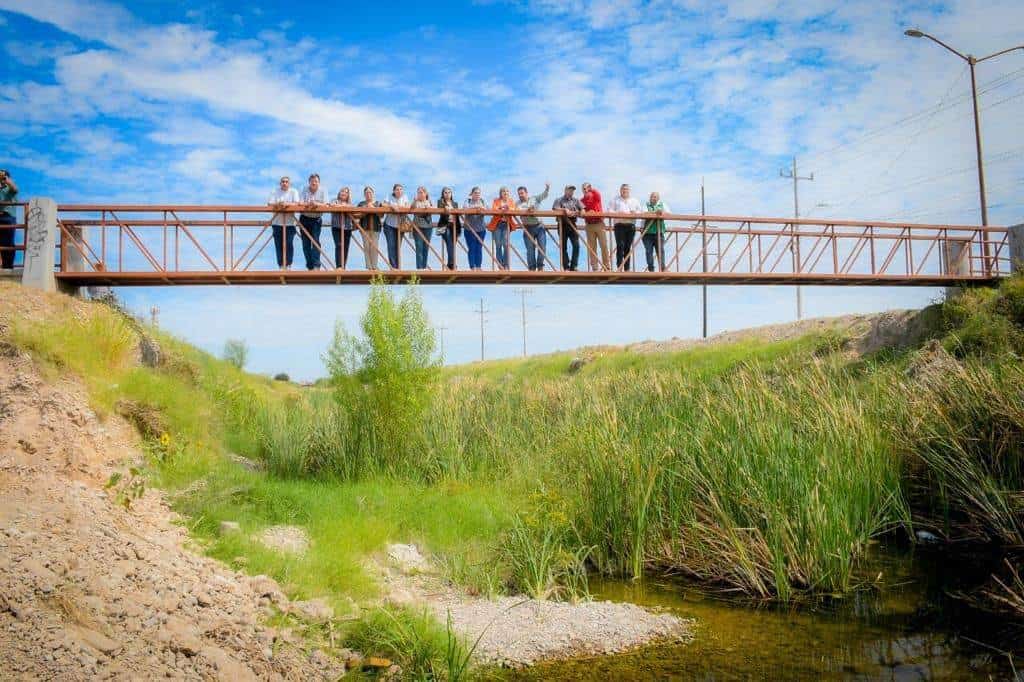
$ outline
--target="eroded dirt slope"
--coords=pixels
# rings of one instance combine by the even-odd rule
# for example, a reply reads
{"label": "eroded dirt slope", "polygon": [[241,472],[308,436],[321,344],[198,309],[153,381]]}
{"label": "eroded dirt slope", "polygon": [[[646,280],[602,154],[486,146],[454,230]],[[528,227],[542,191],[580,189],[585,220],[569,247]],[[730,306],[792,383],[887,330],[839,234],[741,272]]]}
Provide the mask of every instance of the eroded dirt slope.
{"label": "eroded dirt slope", "polygon": [[83,389],[70,378],[44,382],[31,359],[0,343],[0,657],[3,679],[147,679],[160,677],[198,679],[336,679],[344,669],[320,651],[307,652],[290,636],[260,624],[270,610],[290,608],[276,583],[265,577],[248,577],[188,550],[185,530],[178,525],[159,492],[149,490],[127,510],[117,504],[115,493],[102,487],[114,471],[123,471],[140,456],[132,428],[115,415],[101,422],[89,407]]}

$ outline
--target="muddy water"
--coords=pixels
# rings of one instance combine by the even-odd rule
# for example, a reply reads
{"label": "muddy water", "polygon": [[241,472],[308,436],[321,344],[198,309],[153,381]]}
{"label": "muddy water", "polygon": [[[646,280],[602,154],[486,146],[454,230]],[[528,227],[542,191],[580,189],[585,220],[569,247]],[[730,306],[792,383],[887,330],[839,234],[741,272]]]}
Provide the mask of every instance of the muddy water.
{"label": "muddy water", "polygon": [[543,665],[510,674],[514,680],[614,680],[863,679],[914,680],[1013,679],[1015,669],[1009,658],[987,647],[1024,654],[1024,630],[1002,619],[974,611],[948,594],[968,588],[987,575],[991,560],[979,556],[952,561],[935,553],[877,549],[865,567],[865,575],[880,576],[885,588],[863,590],[846,599],[830,599],[789,608],[765,607],[708,594],[682,582],[650,577],[640,584],[601,580],[591,584],[596,598],[630,602],[663,608],[696,620],[694,641],[688,644],[649,647],[629,654]]}

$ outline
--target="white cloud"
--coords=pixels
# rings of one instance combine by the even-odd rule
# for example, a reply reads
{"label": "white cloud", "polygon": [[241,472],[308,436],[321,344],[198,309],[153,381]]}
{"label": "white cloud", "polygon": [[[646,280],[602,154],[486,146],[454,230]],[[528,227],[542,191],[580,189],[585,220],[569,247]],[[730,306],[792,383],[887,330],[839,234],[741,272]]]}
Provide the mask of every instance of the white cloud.
{"label": "white cloud", "polygon": [[69,136],[72,149],[80,154],[101,159],[113,158],[134,152],[135,148],[119,139],[115,131],[105,128],[80,128],[71,132]]}
{"label": "white cloud", "polygon": [[219,189],[233,187],[237,182],[227,170],[228,165],[240,158],[237,154],[231,149],[205,148],[189,150],[184,157],[172,164],[172,170],[182,178],[187,186],[204,186],[208,188]]}
{"label": "white cloud", "polygon": [[219,45],[213,32],[179,24],[140,26],[123,8],[102,3],[86,8],[80,3],[63,0],[32,2],[1,0],[0,8],[20,12],[80,37],[109,45],[116,49],[87,51],[58,59],[57,77],[71,92],[98,105],[138,95],[169,102],[197,102],[220,110],[270,118],[284,124],[307,128],[331,135],[333,139],[365,152],[416,163],[437,164],[445,158],[433,133],[422,125],[387,110],[317,96],[298,84],[290,73],[275,69],[261,51],[228,49]]}
{"label": "white cloud", "polygon": [[216,147],[224,146],[230,143],[232,135],[228,129],[194,117],[184,117],[168,120],[165,125],[149,134],[149,138],[155,142],[166,145]]}
{"label": "white cloud", "polygon": [[494,79],[490,79],[481,83],[474,91],[486,98],[494,100],[502,100],[509,99],[514,95],[514,91],[501,81]]}

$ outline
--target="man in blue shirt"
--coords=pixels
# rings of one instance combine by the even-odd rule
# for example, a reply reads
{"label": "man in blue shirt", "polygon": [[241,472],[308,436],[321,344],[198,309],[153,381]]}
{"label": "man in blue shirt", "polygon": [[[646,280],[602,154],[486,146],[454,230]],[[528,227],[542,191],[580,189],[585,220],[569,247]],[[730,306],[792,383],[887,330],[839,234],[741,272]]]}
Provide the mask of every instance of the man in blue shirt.
{"label": "man in blue shirt", "polygon": [[584,211],[582,203],[573,195],[576,189],[575,185],[565,185],[564,194],[553,202],[552,211],[562,211],[564,215],[559,217],[558,220],[562,251],[561,265],[563,270],[576,271],[578,264],[580,246],[577,224],[577,216]]}

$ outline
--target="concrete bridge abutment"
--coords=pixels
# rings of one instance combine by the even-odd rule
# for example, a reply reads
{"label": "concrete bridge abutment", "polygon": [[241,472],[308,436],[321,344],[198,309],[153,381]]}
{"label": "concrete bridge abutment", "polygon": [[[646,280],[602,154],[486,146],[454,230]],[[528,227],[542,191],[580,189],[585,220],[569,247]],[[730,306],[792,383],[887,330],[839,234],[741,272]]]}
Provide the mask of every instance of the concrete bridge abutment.
{"label": "concrete bridge abutment", "polygon": [[1011,267],[1012,272],[1016,274],[1024,274],[1024,223],[1008,227],[1008,236]]}
{"label": "concrete bridge abutment", "polygon": [[[45,197],[31,198],[26,211],[26,221],[24,263],[21,282],[23,286],[50,292],[59,290],[72,295],[77,295],[80,287],[58,282],[55,276],[56,260],[56,249],[59,227],[57,217],[57,204],[53,199]],[[63,248],[62,257],[67,258],[66,269],[73,270],[81,270],[84,263],[76,249]]]}

